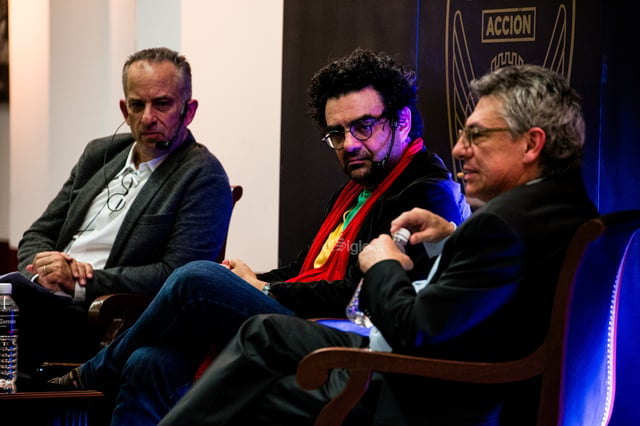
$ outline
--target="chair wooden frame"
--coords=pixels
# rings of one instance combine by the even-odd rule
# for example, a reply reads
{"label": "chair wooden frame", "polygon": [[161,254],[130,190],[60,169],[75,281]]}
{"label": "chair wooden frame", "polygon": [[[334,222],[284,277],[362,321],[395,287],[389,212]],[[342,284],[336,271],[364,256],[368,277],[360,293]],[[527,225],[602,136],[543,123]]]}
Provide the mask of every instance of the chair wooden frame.
{"label": "chair wooden frame", "polygon": [[[563,413],[562,403],[564,380],[563,371],[567,349],[567,336],[569,325],[569,316],[575,285],[574,278],[587,247],[605,233],[609,221],[632,222],[636,230],[640,225],[640,211],[631,211],[592,219],[582,225],[571,240],[558,278],[549,331],[545,340],[533,353],[521,359],[507,362],[469,362],[427,358],[353,348],[331,347],[319,349],[307,355],[299,364],[297,371],[297,381],[305,389],[317,389],[324,384],[331,369],[349,369],[350,378],[343,391],[323,408],[315,422],[316,426],[329,425],[334,426],[342,424],[348,414],[363,396],[374,372],[407,374],[451,381],[484,384],[513,383],[542,375],[542,385],[537,424],[546,426],[561,424]],[[611,400],[614,395],[606,395]],[[620,291],[614,287],[613,292]],[[611,415],[610,411],[603,416]],[[611,406],[604,408],[611,410]]]}

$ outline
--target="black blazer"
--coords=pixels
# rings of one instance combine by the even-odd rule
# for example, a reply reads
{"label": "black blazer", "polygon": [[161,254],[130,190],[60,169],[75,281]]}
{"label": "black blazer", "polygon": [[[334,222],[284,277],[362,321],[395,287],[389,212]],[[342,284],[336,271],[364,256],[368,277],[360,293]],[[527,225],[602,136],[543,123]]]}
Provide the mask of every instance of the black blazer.
{"label": "black blazer", "polygon": [[[449,359],[497,361],[521,357],[536,348],[543,341],[548,326],[556,281],[568,242],[580,224],[598,214],[578,175],[565,175],[518,187],[493,199],[478,210],[454,232],[444,246],[441,261],[432,282],[416,295],[409,278],[396,261],[389,260],[376,264],[367,272],[360,296],[360,305],[396,352]],[[404,415],[408,424],[420,424],[428,417],[443,411],[443,418],[454,419],[457,414],[483,412],[486,407],[497,406],[509,392],[499,387],[485,389],[454,384],[387,376],[384,388],[390,392],[381,398],[380,409],[384,415],[393,415],[400,424]]]}

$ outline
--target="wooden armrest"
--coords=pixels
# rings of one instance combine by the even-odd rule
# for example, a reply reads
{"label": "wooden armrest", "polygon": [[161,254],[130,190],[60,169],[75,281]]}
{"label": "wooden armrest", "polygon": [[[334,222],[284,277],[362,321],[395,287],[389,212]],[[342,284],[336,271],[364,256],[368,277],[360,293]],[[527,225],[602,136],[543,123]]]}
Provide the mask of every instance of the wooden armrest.
{"label": "wooden armrest", "polygon": [[306,356],[298,365],[296,378],[300,386],[306,389],[316,389],[325,384],[331,368],[349,369],[349,379],[342,392],[327,404],[316,419],[316,425],[333,425],[342,424],[347,415],[360,400],[366,391],[374,371],[421,376],[437,379],[476,383],[503,383],[512,382],[540,375],[544,368],[544,360],[546,349],[544,345],[528,356],[520,360],[504,362],[469,362],[419,357],[364,349],[343,347],[329,347],[316,350]]}
{"label": "wooden armrest", "polygon": [[139,294],[118,293],[101,296],[95,299],[90,306],[88,314],[88,322],[100,325],[105,331],[101,344],[102,348],[110,343],[123,331],[132,325],[152,300],[152,296]]}
{"label": "wooden armrest", "polygon": [[544,346],[525,358],[516,361],[496,362],[469,362],[411,356],[394,353],[374,351],[365,349],[342,347],[328,347],[319,349],[307,355],[298,365],[297,376],[298,383],[303,387],[309,389],[314,389],[323,385],[331,369],[342,368],[352,371],[358,370],[383,372],[421,376],[444,380],[478,383],[503,383],[523,380],[541,374],[543,368]]}

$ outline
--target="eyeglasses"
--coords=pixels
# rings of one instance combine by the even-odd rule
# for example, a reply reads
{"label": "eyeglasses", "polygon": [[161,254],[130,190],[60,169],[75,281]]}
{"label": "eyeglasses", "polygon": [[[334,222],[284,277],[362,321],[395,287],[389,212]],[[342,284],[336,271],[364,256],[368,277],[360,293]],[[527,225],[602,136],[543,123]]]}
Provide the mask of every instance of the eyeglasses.
{"label": "eyeglasses", "polygon": [[467,148],[471,147],[471,144],[478,145],[478,139],[486,136],[491,133],[498,132],[506,131],[510,132],[512,130],[509,128],[486,128],[474,126],[469,127],[465,127],[458,130],[457,136],[458,140],[463,137],[465,142],[467,142],[463,145]]}
{"label": "eyeglasses", "polygon": [[384,117],[384,112],[381,116],[361,119],[351,123],[348,129],[342,130],[333,130],[327,133],[321,140],[331,148],[335,150],[339,150],[343,149],[345,140],[345,135],[347,131],[356,139],[363,142],[369,139],[372,135],[374,126],[389,120]]}
{"label": "eyeglasses", "polygon": [[107,203],[108,209],[112,212],[117,212],[123,209],[126,203],[126,197],[132,187],[137,186],[139,182],[137,176],[131,169],[122,175],[120,182],[125,192],[114,193],[108,196]]}

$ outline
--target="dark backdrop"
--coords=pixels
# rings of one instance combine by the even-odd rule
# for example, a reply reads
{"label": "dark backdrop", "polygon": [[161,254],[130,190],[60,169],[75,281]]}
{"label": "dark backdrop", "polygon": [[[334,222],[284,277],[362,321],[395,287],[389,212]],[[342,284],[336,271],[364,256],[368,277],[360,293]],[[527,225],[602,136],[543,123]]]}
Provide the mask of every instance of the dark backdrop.
{"label": "dark backdrop", "polygon": [[279,259],[280,264],[290,262],[300,250],[310,243],[320,224],[326,204],[331,195],[347,178],[341,170],[333,151],[320,141],[322,134],[306,115],[307,98],[306,93],[312,74],[333,59],[347,54],[357,47],[385,50],[404,64],[415,65],[416,25],[419,1],[359,0],[326,0],[318,1],[296,0],[284,0],[284,23],[281,164],[280,184]]}
{"label": "dark backdrop", "polygon": [[[320,142],[321,133],[306,115],[306,92],[311,75],[330,60],[359,47],[388,51],[401,63],[416,68],[420,84],[419,103],[425,124],[424,137],[428,147],[442,157],[454,172],[457,166],[451,159],[450,152],[453,134],[473,106],[456,102],[455,94],[462,91],[470,76],[478,76],[502,63],[523,61],[541,64],[563,73],[583,96],[588,126],[584,173],[588,191],[602,212],[640,207],[640,177],[631,169],[640,157],[640,144],[636,141],[638,113],[638,89],[629,60],[638,50],[633,39],[630,6],[607,7],[603,0],[561,1],[536,2],[493,0],[474,1],[470,0],[429,1],[424,0],[284,0],[283,80],[280,200],[279,264],[287,263],[308,244],[318,228],[328,197],[347,179],[339,168],[334,153]],[[525,32],[487,41],[485,16],[502,9],[513,9],[512,15],[534,16],[532,35]]]}

